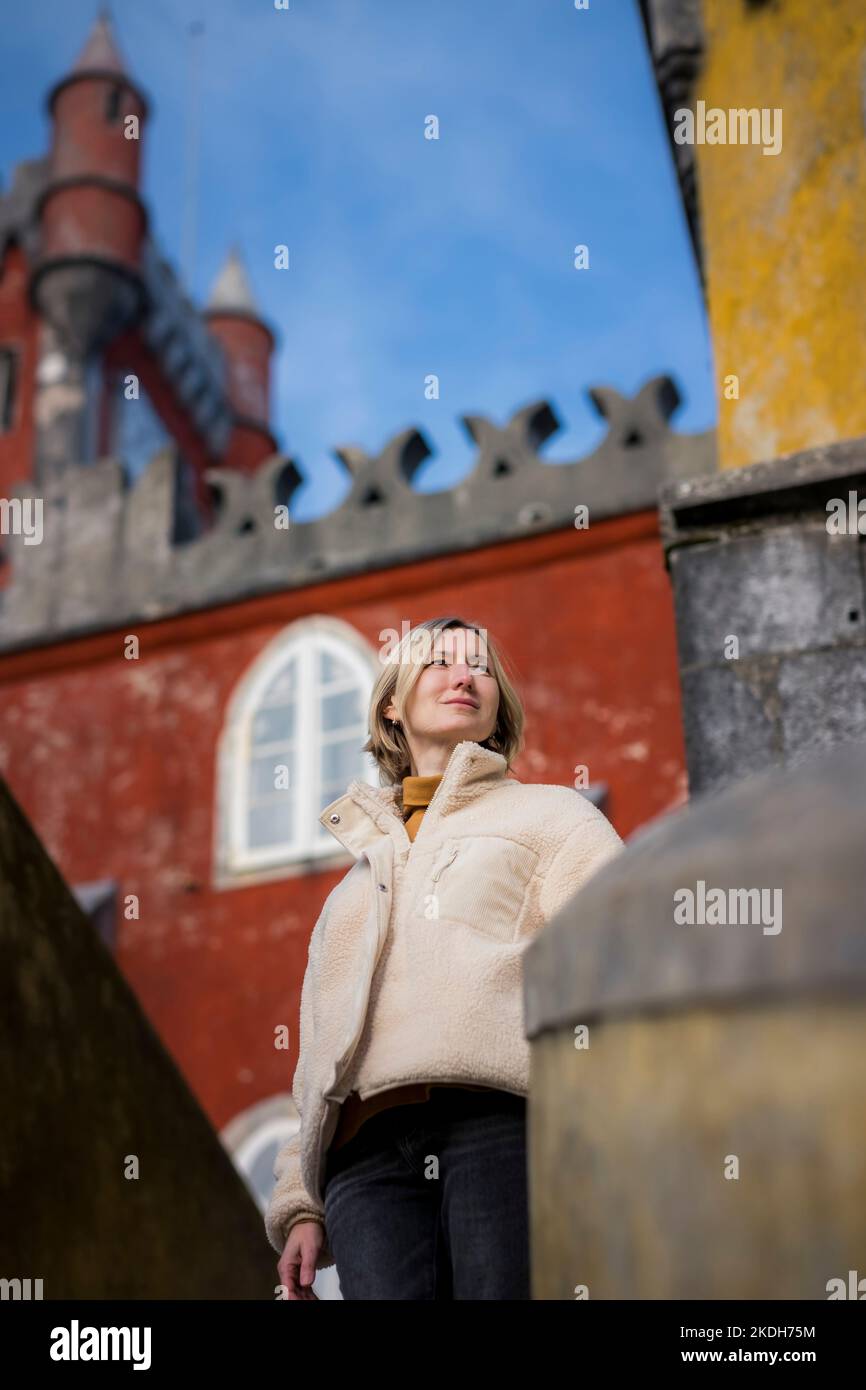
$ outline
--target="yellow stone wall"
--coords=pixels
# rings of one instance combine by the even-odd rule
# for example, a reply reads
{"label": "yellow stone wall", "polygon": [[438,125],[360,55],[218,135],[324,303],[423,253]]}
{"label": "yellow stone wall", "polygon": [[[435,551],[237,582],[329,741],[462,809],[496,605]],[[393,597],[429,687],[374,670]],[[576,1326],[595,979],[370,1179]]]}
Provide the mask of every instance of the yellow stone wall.
{"label": "yellow stone wall", "polygon": [[[709,108],[781,108],[782,146],[778,155],[764,155],[760,145],[694,144],[719,416],[719,466],[733,468],[866,432],[866,74],[866,0],[784,0],[754,8],[742,0],[703,0],[707,55],[693,95]],[[724,379],[737,376],[738,388]]]}

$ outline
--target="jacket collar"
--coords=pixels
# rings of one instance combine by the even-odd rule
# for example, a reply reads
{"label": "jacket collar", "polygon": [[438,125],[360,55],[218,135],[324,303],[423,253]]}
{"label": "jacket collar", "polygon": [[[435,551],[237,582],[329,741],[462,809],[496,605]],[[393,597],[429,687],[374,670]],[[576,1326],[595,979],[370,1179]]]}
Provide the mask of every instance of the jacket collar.
{"label": "jacket collar", "polygon": [[[400,845],[409,843],[398,808],[401,788],[396,785],[377,788],[356,778],[351,782],[343,795],[324,808],[318,819],[356,858],[373,842],[385,836],[393,837]],[[505,757],[472,741],[465,740],[456,744],[424,816],[421,829],[468,804],[498,784],[506,777],[507,765]]]}

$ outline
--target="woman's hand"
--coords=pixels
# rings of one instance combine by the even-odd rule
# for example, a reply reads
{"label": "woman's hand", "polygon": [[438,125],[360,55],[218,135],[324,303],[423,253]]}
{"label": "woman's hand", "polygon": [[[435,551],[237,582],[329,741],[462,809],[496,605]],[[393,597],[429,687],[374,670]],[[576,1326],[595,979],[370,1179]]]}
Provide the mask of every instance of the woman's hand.
{"label": "woman's hand", "polygon": [[324,1232],[320,1222],[314,1221],[299,1221],[291,1228],[281,1257],[277,1265],[281,1284],[288,1289],[288,1300],[319,1300],[312,1287],[315,1277],[317,1261],[324,1239]]}

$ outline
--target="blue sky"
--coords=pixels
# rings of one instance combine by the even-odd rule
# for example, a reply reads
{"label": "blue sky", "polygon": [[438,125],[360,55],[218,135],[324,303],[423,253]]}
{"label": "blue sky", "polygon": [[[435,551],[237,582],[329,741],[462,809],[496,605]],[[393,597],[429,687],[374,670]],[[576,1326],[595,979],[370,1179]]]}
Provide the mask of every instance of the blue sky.
{"label": "blue sky", "polygon": [[[610,385],[629,395],[655,373],[670,372],[684,397],[673,427],[692,432],[715,425],[715,407],[705,313],[635,0],[592,0],[586,12],[569,0],[294,0],[286,12],[261,0],[114,0],[111,17],[128,69],[153,102],[144,145],[143,190],[162,251],[183,274],[194,301],[202,304],[231,242],[238,241],[262,312],[279,336],[273,374],[274,421],[281,447],[295,457],[309,480],[292,511],[299,521],[335,506],[348,484],[330,450],[351,443],[376,453],[398,431],[417,424],[435,451],[415,480],[426,491],[448,486],[469,471],[473,449],[457,417],[475,412],[502,421],[531,400],[547,397],[563,424],[543,452],[550,461],[576,459],[593,448],[606,432],[584,394],[590,385]],[[23,6],[2,0],[4,37],[0,89],[0,173],[7,188],[13,164],[49,148],[43,94],[73,64],[97,12],[95,0]],[[195,44],[200,77],[198,160],[194,180],[187,163],[191,54]],[[187,256],[183,228],[193,188],[196,236]],[[573,246],[589,245],[590,269],[573,269]],[[425,116],[438,116],[440,140],[424,140]],[[439,375],[440,400],[425,400],[424,379]],[[273,267],[278,243],[290,247],[290,269]]]}

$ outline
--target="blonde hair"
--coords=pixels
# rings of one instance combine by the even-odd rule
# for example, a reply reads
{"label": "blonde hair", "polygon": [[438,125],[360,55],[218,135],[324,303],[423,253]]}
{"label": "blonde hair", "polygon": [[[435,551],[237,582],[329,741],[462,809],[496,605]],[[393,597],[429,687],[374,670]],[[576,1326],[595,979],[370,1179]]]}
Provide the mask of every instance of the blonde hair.
{"label": "blonde hair", "polygon": [[401,721],[408,697],[420,676],[424,662],[438,633],[450,628],[465,628],[480,635],[487,669],[497,682],[500,694],[495,729],[480,745],[503,755],[509,768],[522,747],[524,713],[521,701],[506,671],[502,658],[484,628],[455,615],[425,620],[407,632],[384,659],[385,665],[375,684],[371,697],[368,720],[369,736],[362,751],[371,753],[379,768],[381,786],[400,785],[404,776],[411,775],[411,756],[404,729],[388,720],[382,711],[393,701]]}

